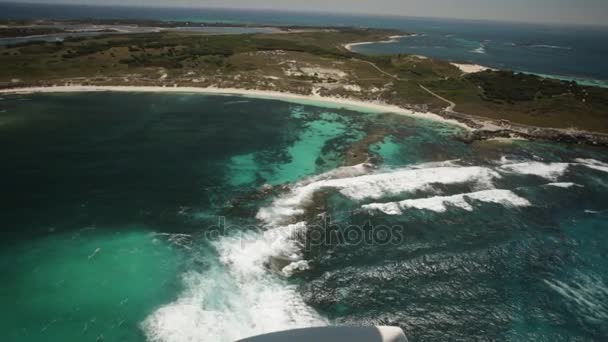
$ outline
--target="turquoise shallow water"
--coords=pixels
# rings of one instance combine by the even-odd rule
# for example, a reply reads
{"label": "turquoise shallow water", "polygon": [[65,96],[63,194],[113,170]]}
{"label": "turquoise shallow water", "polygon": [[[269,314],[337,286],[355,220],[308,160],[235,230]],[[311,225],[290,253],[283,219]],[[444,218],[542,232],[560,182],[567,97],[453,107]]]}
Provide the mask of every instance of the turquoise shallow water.
{"label": "turquoise shallow water", "polygon": [[[340,157],[327,152],[325,156],[331,160],[323,160],[323,149],[331,140],[343,138],[355,142],[359,132],[354,128],[347,134],[348,127],[336,114],[324,112],[315,120],[310,121],[303,125],[303,131],[295,137],[295,141],[284,151],[286,159],[284,163],[265,165],[263,159],[266,151],[231,157],[229,169],[230,184],[240,186],[254,183],[262,179],[268,184],[275,185],[294,182],[306,176],[312,175],[323,169],[327,170],[337,167]],[[296,111],[291,114],[294,119],[303,119],[302,113]]]}
{"label": "turquoise shallow water", "polygon": [[[229,341],[259,333],[303,326],[331,324],[384,324],[401,326],[412,340],[603,340],[608,318],[608,207],[608,155],[606,150],[546,143],[490,141],[466,144],[459,139],[460,129],[431,121],[263,99],[185,94],[74,94],[6,96],[0,102],[0,152],[6,161],[0,168],[1,204],[0,272],[4,275],[0,295],[0,329],[8,341]],[[349,147],[367,135],[385,131],[385,138],[371,145],[375,167],[340,168]],[[382,238],[387,231],[391,240],[388,244]]]}
{"label": "turquoise shallow water", "polygon": [[2,286],[3,309],[1,314],[3,335],[11,341],[69,341],[105,339],[110,340],[140,340],[142,333],[129,327],[136,326],[157,306],[170,299],[172,294],[177,288],[177,273],[183,261],[181,252],[167,243],[166,239],[153,233],[142,227],[124,226],[117,232],[99,232],[104,229],[86,228],[66,234],[54,234],[43,239],[38,239],[10,248],[4,248],[1,254],[3,273],[8,281]]}

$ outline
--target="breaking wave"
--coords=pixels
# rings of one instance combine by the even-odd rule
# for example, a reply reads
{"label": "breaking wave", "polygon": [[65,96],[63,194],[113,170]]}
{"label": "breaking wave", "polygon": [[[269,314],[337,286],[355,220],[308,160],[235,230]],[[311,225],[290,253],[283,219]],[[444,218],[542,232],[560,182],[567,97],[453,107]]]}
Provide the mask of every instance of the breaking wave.
{"label": "breaking wave", "polygon": [[[212,265],[203,272],[188,272],[183,277],[182,282],[185,289],[178,299],[154,312],[142,324],[142,328],[148,340],[154,342],[166,342],[203,341],[223,342],[233,341],[250,336],[269,332],[306,327],[327,325],[327,321],[306,304],[294,285],[267,270],[267,261],[274,254],[292,254],[293,259],[300,258],[300,250],[290,235],[306,227],[297,224],[282,228],[283,232],[270,230],[263,233],[255,232],[247,232],[220,238],[214,245],[219,255],[219,263]],[[301,266],[297,264],[291,268]]]}
{"label": "breaking wave", "polygon": [[[436,190],[436,186],[465,184],[473,188],[472,192],[383,203],[362,204],[363,209],[382,212],[389,215],[398,215],[409,209],[421,209],[444,213],[450,206],[472,212],[475,201],[499,204],[512,207],[524,207],[532,205],[528,200],[507,189],[494,189],[494,181],[510,174],[534,175],[555,181],[565,173],[570,165],[579,165],[608,172],[608,164],[588,159],[577,159],[575,163],[544,163],[535,161],[513,162],[504,159],[495,166],[461,166],[455,161],[421,164],[399,169],[376,169],[371,163],[335,169],[326,173],[304,179],[296,183],[285,193],[258,211],[256,217],[264,226],[264,231],[250,231],[234,233],[212,242],[217,262],[202,272],[190,272],[183,275],[184,292],[173,302],[160,308],[141,323],[146,336],[152,342],[212,341],[231,341],[253,335],[294,328],[327,325],[328,321],[305,303],[297,288],[286,279],[295,273],[310,268],[300,239],[307,230],[306,211],[314,205],[315,195],[327,191],[337,192],[356,203],[424,191]],[[574,296],[569,285],[549,280],[548,285],[561,293]],[[567,188],[576,184],[553,182],[545,185]],[[604,314],[603,309],[592,314],[599,318]]]}
{"label": "breaking wave", "polygon": [[231,341],[258,334],[289,329],[325,325],[326,321],[319,316],[314,310],[305,304],[295,287],[278,280],[269,275],[240,279],[218,266],[203,273],[190,272],[182,276],[185,290],[176,301],[157,310],[141,324],[148,341],[157,342],[211,341],[216,342]]}
{"label": "breaking wave", "polygon": [[538,48],[553,49],[568,50],[572,50],[572,48],[571,47],[559,46],[543,44],[539,44],[535,45],[531,45],[528,47],[534,48]]}
{"label": "breaking wave", "polygon": [[477,48],[470,51],[470,52],[478,54],[486,54],[486,48],[484,44],[481,44],[480,47]]}
{"label": "breaking wave", "polygon": [[608,163],[601,162],[597,160],[593,159],[586,159],[578,158],[574,160],[579,163],[579,164],[592,169],[604,172],[608,172]]}
{"label": "breaking wave", "polygon": [[442,166],[438,167],[397,169],[393,171],[345,178],[322,179],[312,182],[305,182],[294,187],[291,192],[275,200],[271,206],[261,209],[256,217],[270,227],[274,227],[290,223],[296,218],[305,213],[305,208],[312,203],[315,194],[323,190],[335,190],[352,200],[357,201],[368,199],[378,199],[383,197],[401,194],[430,188],[432,184],[456,184],[473,182],[482,187],[490,187],[493,179],[502,177],[498,173],[488,168],[475,166]]}
{"label": "breaking wave", "polygon": [[511,164],[507,164],[500,166],[502,170],[515,173],[529,175],[533,175],[552,180],[556,179],[564,174],[568,168],[570,164],[568,163],[553,163],[531,162],[522,162],[524,163]]}
{"label": "breaking wave", "polygon": [[470,193],[460,194],[449,196],[438,196],[427,198],[411,199],[398,202],[378,203],[374,203],[362,206],[363,209],[372,211],[377,210],[389,215],[401,215],[406,208],[429,210],[436,212],[446,212],[449,206],[453,206],[468,211],[473,211],[472,201],[481,201],[481,202],[502,204],[508,206],[531,206],[529,201],[515,194],[509,190],[494,189]]}
{"label": "breaking wave", "polygon": [[509,164],[507,159],[502,160],[503,165],[499,166],[501,170],[507,172],[528,175],[534,175],[551,180],[555,180],[566,173],[570,166],[581,166],[604,172],[608,172],[608,164],[594,159],[588,159],[576,158],[574,163],[546,163],[534,161]]}
{"label": "breaking wave", "polygon": [[547,186],[550,186],[562,188],[570,188],[575,186],[577,187],[581,187],[583,186],[570,182],[556,182],[554,183],[548,183]]}

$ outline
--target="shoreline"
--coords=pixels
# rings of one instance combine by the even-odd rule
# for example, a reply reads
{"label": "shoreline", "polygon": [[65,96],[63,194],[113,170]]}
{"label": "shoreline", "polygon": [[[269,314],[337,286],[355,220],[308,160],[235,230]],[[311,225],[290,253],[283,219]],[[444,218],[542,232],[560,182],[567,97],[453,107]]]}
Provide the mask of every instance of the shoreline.
{"label": "shoreline", "polygon": [[[399,42],[399,39],[404,38],[417,36],[417,34],[409,34],[407,35],[401,35],[389,36],[387,40],[372,41],[362,42],[358,42],[343,44],[342,47],[352,53],[358,53],[352,49],[354,48],[352,47],[364,45],[379,44],[386,44]],[[488,70],[498,70],[493,68],[486,66],[473,63],[465,63],[449,62],[450,64],[459,69],[460,69],[463,74],[467,74],[480,72]],[[423,55],[412,55],[425,60],[431,58]]]}
{"label": "shoreline", "polygon": [[128,92],[153,93],[157,92],[168,93],[190,93],[228,96],[232,95],[252,98],[280,100],[329,108],[343,108],[361,112],[388,113],[409,116],[415,118],[431,120],[459,127],[471,132],[475,129],[457,120],[445,118],[438,114],[429,112],[419,112],[384,103],[365,101],[354,99],[321,96],[316,94],[310,95],[304,95],[286,92],[232,88],[203,87],[172,87],[150,86],[109,86],[69,85],[67,86],[32,87],[0,89],[0,95],[24,95],[38,93],[70,93],[93,92]]}
{"label": "shoreline", "polygon": [[478,64],[470,63],[460,63],[450,62],[450,64],[456,67],[461,70],[463,74],[468,74],[482,72],[487,70],[491,70],[493,71],[498,70],[493,68]]}
{"label": "shoreline", "polygon": [[407,35],[399,35],[389,36],[387,40],[376,41],[360,42],[350,43],[341,45],[345,48],[345,49],[351,52],[356,52],[352,50],[352,47],[357,46],[363,45],[378,44],[386,44],[395,43],[399,41],[399,39],[404,38],[415,36],[415,34],[409,34]]}
{"label": "shoreline", "polygon": [[[608,88],[608,80],[599,79],[579,76],[573,76],[553,74],[547,74],[535,72],[516,70],[512,71],[532,75],[534,75],[546,79],[551,79],[563,81],[572,81],[582,86],[586,86]],[[478,64],[471,62],[456,62],[445,60],[459,69],[465,74],[475,73],[490,70],[494,71],[501,70],[496,68]],[[419,34],[410,34],[408,35],[390,36],[387,40],[360,42],[349,43],[340,45],[349,52],[358,53],[351,48],[357,46],[363,45],[396,43],[402,38],[417,36]],[[433,58],[423,55],[412,55],[419,58],[426,59]]]}
{"label": "shoreline", "polygon": [[525,74],[534,75],[543,78],[571,82],[575,82],[581,86],[587,86],[604,88],[608,88],[608,80],[604,80],[592,78],[587,78],[576,76],[559,75],[538,73],[525,71],[519,71]]}
{"label": "shoreline", "polygon": [[349,98],[325,97],[317,94],[305,95],[287,92],[232,88],[204,87],[183,87],[175,86],[171,87],[153,86],[122,86],[69,85],[63,86],[16,87],[0,89],[0,95],[24,95],[38,93],[71,93],[94,92],[110,92],[195,94],[225,96],[239,96],[247,98],[269,99],[327,108],[341,108],[366,113],[388,113],[437,122],[462,129],[468,134],[462,139],[466,142],[485,141],[498,138],[502,140],[532,140],[549,141],[561,143],[608,147],[608,134],[606,133],[545,127],[529,126],[454,112],[443,110],[441,114],[429,112],[420,112],[385,103],[366,101]]}

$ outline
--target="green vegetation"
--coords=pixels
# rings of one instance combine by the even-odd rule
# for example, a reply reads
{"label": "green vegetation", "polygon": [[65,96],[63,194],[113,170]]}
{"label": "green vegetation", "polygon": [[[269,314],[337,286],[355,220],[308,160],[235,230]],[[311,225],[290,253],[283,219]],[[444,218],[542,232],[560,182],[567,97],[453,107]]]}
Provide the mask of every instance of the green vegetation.
{"label": "green vegetation", "polygon": [[56,28],[47,28],[25,27],[0,27],[0,38],[11,37],[18,37],[39,35],[59,33],[66,32],[62,29]]}
{"label": "green vegetation", "polygon": [[457,111],[497,119],[507,120],[517,123],[543,127],[574,128],[603,132],[608,132],[608,90],[603,88],[580,86],[574,82],[570,82],[541,78],[537,76],[506,71],[487,71],[468,75],[457,80],[447,80],[435,83],[434,87],[440,95],[447,97],[458,104]]}
{"label": "green vegetation", "polygon": [[501,71],[489,71],[465,75],[456,67],[446,62],[409,55],[379,56],[374,57],[355,54],[342,47],[347,43],[378,40],[400,33],[392,31],[345,28],[337,29],[298,30],[291,28],[274,34],[217,35],[186,32],[165,32],[122,35],[103,35],[91,38],[68,39],[62,43],[37,42],[0,48],[0,87],[73,83],[105,85],[210,86],[271,90],[307,94],[315,92],[328,96],[344,96],[367,100],[377,100],[409,108],[439,112],[448,105],[445,101],[424,90],[421,86],[456,104],[457,112],[543,127],[576,128],[594,131],[608,132],[608,89],[580,86],[571,82],[544,79],[534,76]]}

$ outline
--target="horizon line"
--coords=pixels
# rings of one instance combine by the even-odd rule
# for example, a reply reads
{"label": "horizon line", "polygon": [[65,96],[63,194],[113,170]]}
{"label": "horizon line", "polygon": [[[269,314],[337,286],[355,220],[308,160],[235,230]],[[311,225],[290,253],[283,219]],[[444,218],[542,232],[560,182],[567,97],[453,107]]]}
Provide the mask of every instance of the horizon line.
{"label": "horizon line", "polygon": [[[397,19],[401,18],[420,19],[443,20],[450,20],[464,22],[470,21],[477,22],[483,22],[503,24],[523,24],[545,26],[568,26],[594,28],[608,28],[608,22],[604,23],[584,23],[553,21],[552,20],[542,21],[530,21],[511,19],[466,18],[462,17],[434,16],[417,15],[378,13],[350,12],[325,11],[310,9],[280,9],[252,7],[237,7],[203,6],[169,5],[112,4],[80,4],[60,2],[54,3],[44,3],[26,0],[21,2],[0,0],[0,3],[20,5],[58,6],[91,7],[98,7],[109,8],[113,7],[126,8],[143,8],[166,9],[188,9],[211,10],[240,11],[274,12],[283,13],[295,13],[316,14],[342,16],[380,17]],[[140,17],[134,17],[128,19],[145,19]],[[109,17],[106,19],[118,19]],[[57,19],[48,17],[47,19]],[[219,24],[223,20],[218,20]],[[166,21],[162,19],[155,20]]]}

